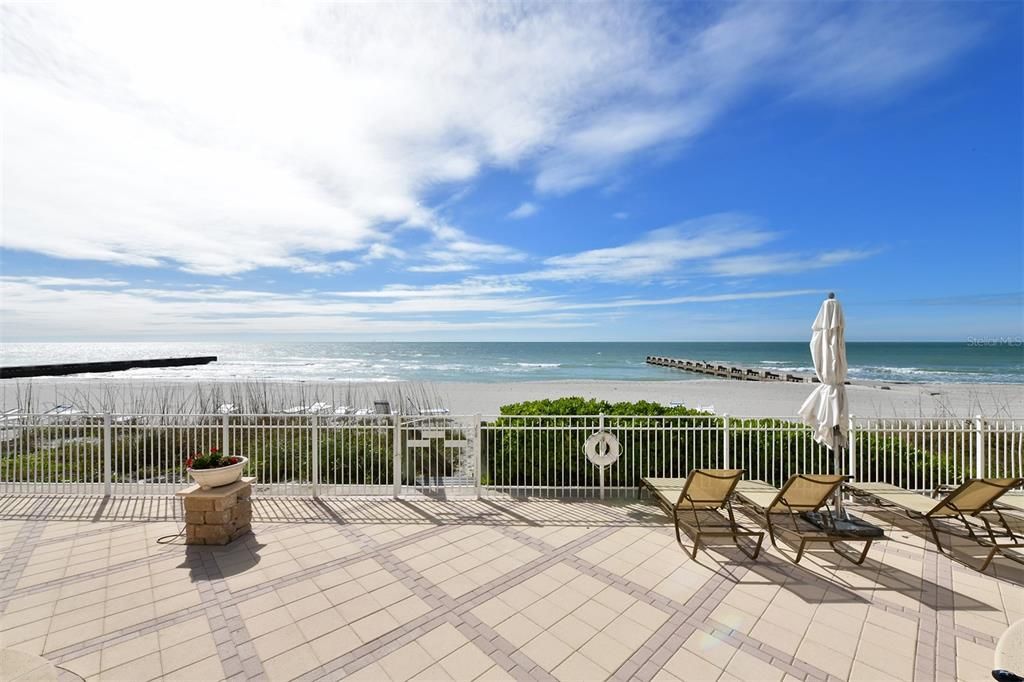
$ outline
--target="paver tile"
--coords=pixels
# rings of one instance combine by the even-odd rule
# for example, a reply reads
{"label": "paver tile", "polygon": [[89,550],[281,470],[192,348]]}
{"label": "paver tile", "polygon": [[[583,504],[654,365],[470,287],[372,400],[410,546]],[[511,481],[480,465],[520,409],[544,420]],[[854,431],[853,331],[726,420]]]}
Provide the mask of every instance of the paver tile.
{"label": "paver tile", "polygon": [[575,652],[559,665],[552,673],[557,679],[566,682],[577,682],[581,680],[605,680],[608,676],[608,672],[598,664],[592,661],[580,652]]}
{"label": "paver tile", "polygon": [[449,623],[442,624],[416,639],[419,643],[435,661],[442,659],[462,646],[467,642],[465,636],[460,633]]}
{"label": "paver tile", "polygon": [[390,680],[397,680],[402,681],[407,680],[434,664],[435,660],[418,642],[412,642],[378,660],[377,664],[384,670]]}
{"label": "paver tile", "polygon": [[450,675],[455,679],[473,679],[490,669],[494,664],[492,660],[471,643],[467,643],[455,651],[440,660],[439,665]]}

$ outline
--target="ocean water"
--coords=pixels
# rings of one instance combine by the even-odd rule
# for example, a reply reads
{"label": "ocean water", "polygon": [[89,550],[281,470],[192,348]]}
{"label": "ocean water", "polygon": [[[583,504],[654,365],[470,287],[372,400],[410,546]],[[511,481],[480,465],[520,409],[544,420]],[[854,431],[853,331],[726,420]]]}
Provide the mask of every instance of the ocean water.
{"label": "ocean water", "polygon": [[[208,355],[216,355],[219,361],[208,365],[177,368],[139,369],[115,373],[80,375],[100,381],[137,378],[194,381],[288,380],[297,381],[380,382],[402,381],[439,382],[479,382],[600,380],[658,381],[708,378],[682,371],[647,365],[644,360],[649,354],[792,372],[813,372],[808,346],[805,342],[667,343],[556,343],[496,342],[492,343],[390,342],[286,343],[0,343],[0,362],[3,366]],[[1024,383],[1024,347],[1012,342],[993,345],[958,343],[848,343],[847,350],[851,380],[952,383]]]}

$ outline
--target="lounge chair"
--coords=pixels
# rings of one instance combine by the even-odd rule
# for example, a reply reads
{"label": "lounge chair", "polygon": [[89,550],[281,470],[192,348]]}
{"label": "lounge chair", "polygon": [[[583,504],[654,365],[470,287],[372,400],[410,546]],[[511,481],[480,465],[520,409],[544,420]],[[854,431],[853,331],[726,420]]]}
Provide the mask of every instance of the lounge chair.
{"label": "lounge chair", "polygon": [[[681,527],[694,538],[694,545],[690,556],[695,559],[703,537],[731,537],[736,545],[751,559],[757,559],[765,533],[745,529],[736,523],[730,501],[733,492],[744,472],[738,469],[695,469],[685,479],[673,478],[641,478],[638,495],[646,488],[651,492],[658,503],[674,521],[677,540],[684,549],[680,531]],[[752,553],[739,542],[740,537],[757,537],[755,548]],[[701,514],[714,516],[719,522],[709,519],[702,523]],[[723,509],[727,512],[727,518],[723,518],[718,512]]]}
{"label": "lounge chair", "polygon": [[[873,526],[862,522],[842,521],[836,522],[827,503],[847,477],[840,475],[810,475],[798,474],[790,477],[780,489],[762,481],[743,481],[737,486],[736,495],[740,501],[763,516],[773,546],[780,549],[776,537],[782,534],[798,542],[797,552],[793,563],[800,563],[808,543],[827,542],[837,554],[858,565],[862,564],[873,542],[881,534],[871,535],[864,532],[876,530]],[[865,546],[859,556],[847,555],[836,546],[841,542],[864,542]],[[786,514],[791,522],[791,526],[773,522],[773,515]],[[813,523],[808,517],[813,514],[821,520],[820,524]],[[827,513],[820,514],[823,507]]]}
{"label": "lounge chair", "polygon": [[[904,512],[909,518],[924,522],[930,530],[933,540],[940,552],[980,572],[985,570],[998,553],[1019,562],[1021,553],[1012,551],[1024,547],[1024,536],[1016,534],[1007,523],[997,504],[1006,492],[1024,484],[1024,478],[982,478],[968,480],[958,487],[943,493],[944,497],[932,497],[912,492],[888,483],[855,483],[848,486],[855,495],[866,498],[881,507],[895,507]],[[941,543],[936,521],[951,523],[958,520],[963,524],[967,537],[990,550],[979,568],[953,556]],[[968,518],[978,519],[984,527],[987,538],[977,535],[978,526],[969,522]],[[995,529],[987,517],[988,512],[997,517],[1002,527]],[[947,525],[947,530],[953,533],[956,526]],[[999,538],[1008,538],[1010,542],[1000,542]],[[963,537],[963,533],[954,533]]]}

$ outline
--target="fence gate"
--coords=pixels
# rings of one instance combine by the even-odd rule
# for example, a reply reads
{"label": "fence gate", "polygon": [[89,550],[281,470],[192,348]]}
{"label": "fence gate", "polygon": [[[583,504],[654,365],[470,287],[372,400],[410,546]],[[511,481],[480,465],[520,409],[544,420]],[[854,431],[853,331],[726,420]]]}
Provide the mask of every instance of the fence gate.
{"label": "fence gate", "polygon": [[478,495],[479,443],[479,417],[452,417],[447,416],[414,416],[396,417],[395,442],[394,451],[401,454],[394,461],[394,494],[400,496],[444,499]]}

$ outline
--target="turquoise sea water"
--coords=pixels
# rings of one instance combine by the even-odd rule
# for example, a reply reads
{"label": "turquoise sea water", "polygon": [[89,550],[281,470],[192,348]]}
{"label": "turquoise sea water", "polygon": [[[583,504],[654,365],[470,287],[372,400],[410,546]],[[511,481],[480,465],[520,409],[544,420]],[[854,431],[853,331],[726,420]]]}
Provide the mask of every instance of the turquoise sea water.
{"label": "turquoise sea water", "polygon": [[[205,366],[136,370],[107,374],[83,375],[100,380],[132,378],[235,381],[246,380],[484,382],[583,380],[679,380],[707,378],[681,371],[645,365],[646,355],[657,355],[798,372],[813,372],[808,346],[805,342],[667,343],[530,343],[526,342],[462,343],[319,342],[315,343],[25,343],[0,345],[0,365],[13,365],[207,355],[218,355],[218,362]],[[850,379],[895,382],[941,382],[1024,383],[1024,349],[1017,338],[991,343],[848,343]]]}

